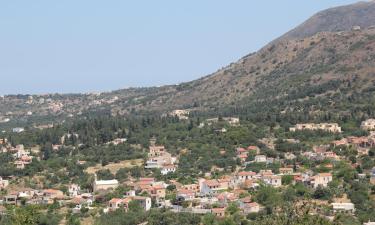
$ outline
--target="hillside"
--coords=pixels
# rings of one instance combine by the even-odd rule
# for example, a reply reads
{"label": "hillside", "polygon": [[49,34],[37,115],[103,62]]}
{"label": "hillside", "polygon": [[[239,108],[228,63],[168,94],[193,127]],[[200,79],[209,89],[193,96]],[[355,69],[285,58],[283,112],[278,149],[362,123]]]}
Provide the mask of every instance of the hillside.
{"label": "hillside", "polygon": [[363,29],[368,28],[375,25],[375,5],[374,1],[364,1],[354,4],[345,6],[337,7],[325,10],[318,13],[313,16],[305,22],[294,29],[288,32],[277,40],[294,39],[305,38],[314,35],[319,32],[327,32],[350,31],[353,26],[359,26]]}
{"label": "hillside", "polygon": [[[163,112],[179,108],[208,112],[235,114],[259,113],[261,109],[271,113],[284,114],[288,112],[314,113],[337,112],[338,116],[346,115],[361,108],[367,113],[366,117],[373,113],[371,102],[374,101],[375,59],[375,30],[372,26],[375,22],[375,1],[359,3],[326,10],[315,15],[300,26],[256,52],[248,55],[236,62],[210,75],[197,80],[177,85],[149,88],[134,88],[99,94],[28,96],[4,96],[0,102],[0,121],[10,118],[12,122],[2,123],[12,126],[22,123],[38,123],[57,120],[61,120],[88,112],[110,112],[117,115],[123,115],[136,112],[140,113]],[[362,26],[361,30],[351,30],[354,25]]]}

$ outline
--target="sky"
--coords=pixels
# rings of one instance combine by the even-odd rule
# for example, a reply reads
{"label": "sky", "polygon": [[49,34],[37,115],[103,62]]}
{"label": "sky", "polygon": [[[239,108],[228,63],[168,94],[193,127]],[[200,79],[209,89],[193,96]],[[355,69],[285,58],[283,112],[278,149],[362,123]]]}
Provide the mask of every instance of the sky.
{"label": "sky", "polygon": [[65,0],[61,1],[41,0],[0,0],[0,94],[80,93],[106,91],[129,87],[159,86],[190,81],[212,73],[249,53],[256,51],[269,42],[303,22],[315,13],[326,8],[357,2],[352,0],[261,0],[256,1],[246,0],[188,0],[184,1],[168,0],[135,0]]}

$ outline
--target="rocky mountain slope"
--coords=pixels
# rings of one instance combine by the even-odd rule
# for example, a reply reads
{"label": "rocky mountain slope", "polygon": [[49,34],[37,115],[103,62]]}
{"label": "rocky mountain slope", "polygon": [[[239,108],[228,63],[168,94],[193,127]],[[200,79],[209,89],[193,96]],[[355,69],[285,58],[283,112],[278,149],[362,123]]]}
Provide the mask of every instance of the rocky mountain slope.
{"label": "rocky mountain slope", "polygon": [[[351,108],[360,107],[368,107],[374,95],[375,73],[375,19],[375,1],[370,1],[326,10],[315,15],[303,24],[255,53],[247,55],[238,61],[210,75],[197,80],[177,85],[139,89],[135,88],[99,94],[71,95],[23,96],[4,96],[0,101],[0,120],[8,117],[25,121],[35,121],[58,117],[62,119],[89,111],[105,111],[121,115],[125,114],[155,111],[164,112],[175,109],[189,109],[201,111],[213,111],[218,112],[225,108],[251,108],[260,103],[261,107],[271,104],[277,108],[271,109],[278,112],[295,111],[300,107],[310,112],[325,111],[338,111],[342,114],[347,112],[346,104],[351,104]],[[351,29],[359,25],[361,29]]]}
{"label": "rocky mountain slope", "polygon": [[345,6],[337,7],[325,10],[318,13],[313,16],[305,22],[294,29],[288,32],[277,40],[306,38],[307,37],[312,36],[319,32],[328,32],[349,31],[355,26],[359,26],[364,29],[371,27],[375,25],[375,1],[363,1],[355,4]]}

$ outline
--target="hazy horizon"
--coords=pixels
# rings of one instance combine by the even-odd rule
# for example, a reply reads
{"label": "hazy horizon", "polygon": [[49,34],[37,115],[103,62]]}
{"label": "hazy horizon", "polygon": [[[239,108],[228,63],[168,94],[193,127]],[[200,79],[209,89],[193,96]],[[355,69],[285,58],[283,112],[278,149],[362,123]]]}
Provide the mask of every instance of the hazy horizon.
{"label": "hazy horizon", "polygon": [[182,3],[169,0],[154,2],[139,1],[135,2],[117,0],[109,2],[92,1],[84,0],[79,2],[70,0],[62,2],[42,1],[12,1],[0,3],[0,24],[2,31],[0,38],[0,78],[2,82],[1,95],[12,94],[77,93],[109,91],[127,87],[145,87],[167,85],[190,81],[212,73],[249,53],[253,52],[301,23],[318,11],[332,7],[357,2],[350,0],[326,0],[304,1],[295,0],[251,2],[243,0],[229,2],[211,0],[203,2],[194,0]]}

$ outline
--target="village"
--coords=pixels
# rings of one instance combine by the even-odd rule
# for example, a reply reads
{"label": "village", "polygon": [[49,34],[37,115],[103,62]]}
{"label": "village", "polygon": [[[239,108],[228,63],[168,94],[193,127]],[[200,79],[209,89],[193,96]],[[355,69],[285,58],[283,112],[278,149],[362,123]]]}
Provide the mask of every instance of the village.
{"label": "village", "polygon": [[[83,189],[77,184],[71,183],[66,190],[21,188],[15,191],[8,190],[16,176],[0,177],[1,198],[0,203],[0,213],[5,213],[5,206],[13,205],[17,206],[26,205],[44,205],[57,204],[68,207],[74,213],[81,213],[83,209],[90,211],[96,208],[101,209],[105,214],[121,209],[126,212],[132,202],[137,202],[146,212],[153,208],[166,208],[176,213],[212,214],[219,218],[225,217],[226,208],[235,203],[243,215],[256,214],[265,209],[263,205],[255,201],[249,189],[255,191],[261,187],[267,186],[284,189],[289,185],[299,184],[314,190],[328,187],[334,178],[333,170],[337,162],[348,161],[347,157],[336,154],[332,149],[349,146],[357,150],[357,157],[369,154],[369,150],[375,146],[375,120],[371,119],[363,122],[360,128],[369,132],[369,136],[359,137],[349,136],[326,145],[314,145],[311,151],[303,152],[301,156],[313,161],[325,161],[324,172],[317,173],[312,170],[304,168],[300,163],[293,160],[299,157],[291,152],[286,152],[283,158],[276,158],[268,157],[262,153],[259,147],[254,145],[237,147],[233,150],[241,166],[237,167],[234,171],[218,177],[214,172],[202,174],[195,182],[183,184],[174,179],[160,180],[152,176],[135,178],[131,177],[125,181],[121,182],[116,179],[106,180],[99,180],[95,174],[91,189]],[[157,145],[157,139],[153,137],[150,141],[146,160],[143,165],[145,170],[158,170],[163,177],[176,172],[179,166],[179,156],[170,154],[164,145]],[[38,152],[38,148],[25,149],[23,145],[11,146],[7,139],[0,139],[2,153],[11,153],[13,157],[13,162],[17,169],[24,170],[34,160],[41,160],[35,156]],[[356,210],[355,206],[345,194],[339,198],[335,198],[332,202],[321,200],[316,203],[316,213],[322,206],[331,208],[329,216],[333,218],[335,213],[342,212],[353,214]],[[298,124],[290,129],[292,133],[301,130],[323,130],[334,133],[342,133],[341,128],[336,124]],[[266,165],[274,163],[282,165],[276,172],[271,169],[262,169],[256,172],[248,169],[252,165],[259,164]],[[104,201],[102,196],[118,189],[120,187],[125,189],[121,196]],[[370,176],[370,182],[375,186],[375,166],[372,170],[358,174],[360,180]],[[232,126],[239,126],[239,119],[223,119]],[[116,145],[126,142],[125,138],[115,140],[106,144]],[[62,145],[53,145],[53,151],[59,151],[65,141],[62,140]],[[189,113],[183,112],[177,112],[173,115],[185,117]],[[205,123],[215,123],[218,119],[209,119]],[[357,163],[350,163],[353,168],[357,167]],[[298,140],[285,140],[289,142],[298,142]],[[225,154],[226,150],[222,150],[220,154]]]}

